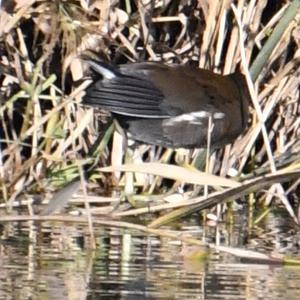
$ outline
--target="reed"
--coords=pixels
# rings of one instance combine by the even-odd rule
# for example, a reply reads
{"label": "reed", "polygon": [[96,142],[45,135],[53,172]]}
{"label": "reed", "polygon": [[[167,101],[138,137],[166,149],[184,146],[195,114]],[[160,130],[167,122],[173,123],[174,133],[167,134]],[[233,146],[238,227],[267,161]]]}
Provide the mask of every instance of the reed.
{"label": "reed", "polygon": [[[290,175],[299,172],[300,126],[299,110],[300,52],[298,1],[275,2],[270,0],[236,1],[194,1],[191,5],[180,1],[94,1],[90,6],[89,1],[16,1],[14,7],[2,7],[0,15],[0,61],[1,83],[0,128],[1,147],[0,152],[0,188],[2,204],[10,211],[23,199],[35,200],[39,194],[44,200],[51,190],[59,190],[68,183],[80,177],[86,205],[84,211],[88,210],[91,216],[104,213],[118,215],[122,211],[145,207],[144,214],[149,213],[151,206],[164,205],[173,201],[186,203],[197,196],[209,199],[216,194],[221,201],[212,201],[210,207],[251,193],[257,204],[268,205],[272,202],[284,204],[294,221],[298,222],[298,210],[289,203],[299,192],[299,177]],[[85,108],[80,103],[84,90],[89,83],[78,58],[80,54],[91,49],[107,60],[116,63],[150,60],[184,64],[192,62],[200,66],[225,75],[239,69],[247,74],[253,102],[247,130],[235,143],[213,153],[206,154],[199,150],[185,152],[142,145],[134,147],[131,153],[124,154],[124,138],[113,133],[112,127],[105,128],[109,117],[106,113]],[[270,56],[257,67],[262,48],[270,38],[280,22],[289,5],[293,5],[294,16],[289,15],[282,32],[273,43]],[[170,181],[171,164],[176,164],[186,174],[185,178],[173,176]],[[190,214],[204,208],[191,202]],[[87,192],[99,195],[99,201],[87,196]],[[63,197],[68,200],[75,193],[72,189]],[[210,175],[190,169],[192,164]],[[197,172],[204,182],[195,182],[194,177]],[[224,177],[234,185],[224,187]],[[104,173],[102,168],[110,166],[111,173]],[[187,210],[182,214],[177,213],[176,218],[187,215]],[[87,185],[84,174],[88,174],[89,180]],[[115,197],[121,201],[116,206]],[[267,185],[261,185],[265,177]]]}

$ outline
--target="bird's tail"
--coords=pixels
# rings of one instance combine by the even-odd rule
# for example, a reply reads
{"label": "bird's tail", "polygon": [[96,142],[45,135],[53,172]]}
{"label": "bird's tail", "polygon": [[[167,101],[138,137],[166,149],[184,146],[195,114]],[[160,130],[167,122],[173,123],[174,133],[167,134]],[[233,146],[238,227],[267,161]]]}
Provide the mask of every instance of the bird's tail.
{"label": "bird's tail", "polygon": [[121,75],[120,74],[117,67],[103,61],[92,58],[86,55],[82,55],[81,58],[81,59],[89,65],[95,73],[100,75],[105,79],[112,79],[119,75]]}

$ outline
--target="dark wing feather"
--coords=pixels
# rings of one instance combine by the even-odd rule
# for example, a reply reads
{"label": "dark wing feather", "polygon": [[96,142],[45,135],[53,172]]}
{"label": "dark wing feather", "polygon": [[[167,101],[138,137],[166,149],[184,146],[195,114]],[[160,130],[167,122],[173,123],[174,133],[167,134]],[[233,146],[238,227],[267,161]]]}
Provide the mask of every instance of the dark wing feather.
{"label": "dark wing feather", "polygon": [[170,115],[159,106],[163,102],[164,96],[144,74],[137,74],[137,76],[127,75],[116,73],[116,76],[112,78],[106,78],[100,79],[90,85],[83,99],[83,104],[91,105],[99,107],[117,114],[139,117],[150,118],[165,118]]}

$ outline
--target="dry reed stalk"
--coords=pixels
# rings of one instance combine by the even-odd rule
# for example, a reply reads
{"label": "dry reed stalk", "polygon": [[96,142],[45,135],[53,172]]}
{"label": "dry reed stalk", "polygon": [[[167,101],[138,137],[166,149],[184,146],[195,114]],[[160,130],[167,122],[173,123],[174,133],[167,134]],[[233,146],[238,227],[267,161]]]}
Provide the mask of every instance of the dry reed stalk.
{"label": "dry reed stalk", "polygon": [[[75,2],[57,2],[41,1],[33,5],[33,1],[16,5],[12,13],[2,12],[0,18],[1,54],[2,99],[0,110],[1,122],[0,178],[2,198],[11,205],[25,188],[34,193],[45,192],[50,184],[61,180],[66,183],[79,175],[78,165],[86,163],[85,157],[102,126],[93,115],[93,110],[83,110],[78,104],[85,86],[78,86],[76,82],[70,82],[69,78],[81,79],[83,71],[74,58],[87,49],[95,50],[104,58],[116,62],[150,60],[171,63],[185,63],[194,59],[198,65],[225,74],[243,68],[247,71],[251,62],[291,2],[277,6],[273,15],[268,15],[267,7],[273,4],[268,0],[238,1],[234,14],[231,0],[217,0],[192,3],[149,1],[138,1],[136,6],[128,0],[125,7],[109,1],[95,1],[90,6],[87,1]],[[233,144],[218,152],[210,158],[209,171],[224,176],[232,174],[255,177],[255,172],[273,173],[279,165],[299,165],[299,158],[293,154],[299,151],[299,53],[299,28],[297,20],[290,24],[270,57],[252,90],[255,106],[247,132]],[[123,175],[118,184],[126,184],[132,193],[164,194],[167,188],[176,195],[179,183],[175,182],[172,186],[166,186],[163,178],[151,175],[136,175],[129,178]],[[175,157],[179,157],[179,153],[145,146],[131,159],[169,163]],[[264,196],[268,201],[279,196],[293,215],[286,196],[299,189],[298,180],[293,180],[285,191],[278,185],[278,193],[271,191]],[[107,164],[112,157],[108,147],[102,146],[99,165]],[[111,179],[100,174],[93,176],[105,187],[110,185]],[[186,192],[197,193],[198,187],[185,185]],[[119,151],[113,153],[114,160],[124,161]],[[122,149],[122,142],[116,142],[113,149]],[[184,159],[189,162],[199,160],[189,155]],[[25,29],[29,26],[32,32],[31,36]],[[109,135],[103,145],[108,144]],[[243,63],[241,52],[245,54]]]}

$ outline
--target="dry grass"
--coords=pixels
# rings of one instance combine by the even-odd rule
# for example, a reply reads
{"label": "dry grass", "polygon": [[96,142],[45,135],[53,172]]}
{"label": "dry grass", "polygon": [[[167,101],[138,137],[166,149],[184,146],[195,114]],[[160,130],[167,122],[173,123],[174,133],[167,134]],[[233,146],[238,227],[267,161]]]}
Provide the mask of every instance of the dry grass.
{"label": "dry grass", "polygon": [[[97,150],[90,150],[103,128],[101,120],[107,117],[100,112],[96,113],[80,105],[81,96],[89,81],[83,79],[83,70],[77,55],[91,49],[102,57],[115,63],[150,60],[184,64],[192,60],[201,67],[225,74],[240,70],[247,73],[251,64],[279,21],[290,1],[283,1],[276,5],[272,0],[234,1],[167,1],[95,1],[89,6],[89,1],[26,1],[18,0],[14,7],[3,7],[0,17],[1,120],[0,185],[2,202],[10,209],[21,199],[34,199],[73,180],[80,177],[87,210],[92,214],[117,212],[128,208],[123,200],[117,207],[113,198],[123,199],[124,191],[131,206],[149,206],[174,201],[185,201],[201,194],[207,195],[220,190],[217,177],[213,187],[203,189],[198,185],[189,184],[189,179],[168,183],[155,173],[151,175],[115,172],[111,177],[96,168],[125,163],[157,162],[166,163],[182,162],[204,167],[207,172],[239,181],[254,179],[259,175],[276,176],[278,169],[287,174],[288,183],[271,185],[267,190],[262,190],[260,185],[253,189],[257,203],[268,203],[279,198],[297,222],[297,207],[290,204],[299,193],[299,177],[289,176],[288,172],[299,172],[300,128],[299,108],[300,54],[299,50],[300,42],[299,15],[289,24],[251,89],[253,102],[248,130],[235,143],[206,157],[200,150],[187,153],[149,146],[136,146],[134,153],[123,155],[122,137],[115,135],[112,142],[112,130],[107,131]],[[108,198],[88,201],[87,187]],[[84,173],[91,165],[89,186],[84,179]],[[96,202],[96,211],[90,208]],[[225,201],[238,197],[238,192],[235,197],[231,196]],[[119,186],[119,191],[111,186]]]}

